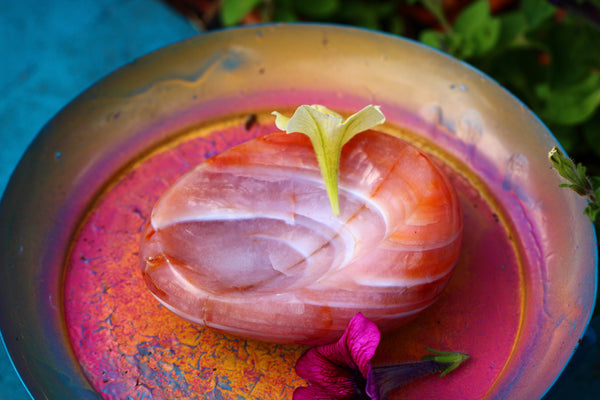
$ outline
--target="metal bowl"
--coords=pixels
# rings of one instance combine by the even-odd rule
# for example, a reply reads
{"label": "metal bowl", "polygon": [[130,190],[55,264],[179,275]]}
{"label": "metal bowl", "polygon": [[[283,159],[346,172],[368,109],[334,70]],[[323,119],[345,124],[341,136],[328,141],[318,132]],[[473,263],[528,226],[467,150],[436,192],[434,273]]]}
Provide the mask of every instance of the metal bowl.
{"label": "metal bowl", "polygon": [[[589,321],[594,304],[597,285],[596,241],[593,227],[583,212],[585,201],[558,185],[562,182],[549,165],[546,153],[558,142],[524,105],[482,73],[451,57],[411,41],[366,30],[336,26],[308,24],[252,26],[210,33],[165,48],[123,67],[95,84],[57,114],[41,131],[20,162],[7,187],[0,208],[0,285],[0,325],[7,350],[24,382],[35,399],[101,399],[101,395],[83,372],[69,337],[65,316],[64,291],[65,271],[73,240],[101,194],[128,168],[149,153],[202,123],[317,103],[341,110],[357,110],[367,104],[381,104],[390,125],[408,128],[410,140],[435,154],[460,176],[474,184],[494,210],[499,210],[501,224],[518,255],[520,307],[517,329],[504,364],[494,366],[496,372],[491,382],[474,380],[463,388],[462,397],[538,399],[550,388],[570,358]],[[465,304],[465,313],[468,317],[470,304]]]}

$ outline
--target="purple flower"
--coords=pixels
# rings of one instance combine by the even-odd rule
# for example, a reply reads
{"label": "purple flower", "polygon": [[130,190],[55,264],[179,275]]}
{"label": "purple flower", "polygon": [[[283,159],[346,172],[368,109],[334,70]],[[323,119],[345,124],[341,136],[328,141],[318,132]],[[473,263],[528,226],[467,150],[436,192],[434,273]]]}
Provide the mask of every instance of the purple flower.
{"label": "purple flower", "polygon": [[470,356],[461,353],[430,350],[433,354],[424,357],[422,361],[384,366],[371,367],[371,362],[380,340],[380,333],[376,325],[360,313],[353,317],[341,338],[335,343],[311,348],[300,357],[296,365],[296,373],[309,382],[309,386],[296,388],[292,400],[384,400],[389,392],[406,383],[428,374],[439,373],[443,376],[456,368]]}
{"label": "purple flower", "polygon": [[370,362],[375,353],[380,340],[380,333],[376,325],[360,313],[353,317],[341,338],[335,343],[311,348],[299,358],[296,364],[296,373],[309,382],[310,386],[297,388],[294,392],[293,400],[317,400],[322,399],[333,400],[370,399],[365,391],[367,380],[371,366]]}

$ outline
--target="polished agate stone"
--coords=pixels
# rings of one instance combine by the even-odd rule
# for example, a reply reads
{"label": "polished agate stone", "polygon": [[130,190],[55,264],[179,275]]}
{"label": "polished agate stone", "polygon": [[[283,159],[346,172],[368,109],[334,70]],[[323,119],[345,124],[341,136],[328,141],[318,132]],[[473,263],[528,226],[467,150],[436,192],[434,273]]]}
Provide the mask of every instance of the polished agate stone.
{"label": "polished agate stone", "polygon": [[186,320],[238,336],[282,343],[316,343],[336,340],[355,313],[361,312],[385,331],[401,326],[435,302],[451,275],[459,254],[462,231],[462,217],[456,193],[436,164],[413,146],[395,137],[375,131],[366,131],[354,137],[343,147],[339,172],[339,215],[333,215],[310,141],[303,134],[276,132],[233,147],[199,165],[182,177],[164,193],[155,206],[141,242],[142,271],[149,289],[161,303]]}

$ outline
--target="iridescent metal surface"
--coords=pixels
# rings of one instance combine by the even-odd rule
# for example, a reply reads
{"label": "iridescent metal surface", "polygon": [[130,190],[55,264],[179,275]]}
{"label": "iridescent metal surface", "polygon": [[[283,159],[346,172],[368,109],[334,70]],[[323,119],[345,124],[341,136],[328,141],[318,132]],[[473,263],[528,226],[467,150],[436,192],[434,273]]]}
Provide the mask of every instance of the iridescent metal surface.
{"label": "iridescent metal surface", "polygon": [[[595,234],[582,212],[585,202],[563,188],[547,162],[546,153],[556,142],[543,125],[510,94],[469,66],[423,46],[399,38],[352,28],[320,25],[269,25],[210,33],[167,48],[136,61],[105,78],[66,107],[42,131],[21,162],[7,188],[0,207],[0,254],[1,260],[0,326],[11,357],[35,398],[61,399],[66,398],[161,398],[225,393],[250,398],[290,398],[292,387],[301,383],[291,369],[302,348],[241,341],[185,324],[158,306],[143,288],[135,254],[138,229],[159,193],[182,172],[216,151],[273,128],[261,115],[271,110],[318,102],[345,112],[380,103],[389,122],[388,128],[439,158],[458,187],[465,211],[465,247],[456,273],[438,304],[404,329],[384,338],[376,362],[400,361],[420,356],[425,346],[468,351],[473,361],[447,380],[429,380],[407,387],[402,394],[417,399],[445,392],[454,398],[539,398],[549,388],[567,362],[589,320],[597,286]],[[281,388],[266,392],[260,387]]]}

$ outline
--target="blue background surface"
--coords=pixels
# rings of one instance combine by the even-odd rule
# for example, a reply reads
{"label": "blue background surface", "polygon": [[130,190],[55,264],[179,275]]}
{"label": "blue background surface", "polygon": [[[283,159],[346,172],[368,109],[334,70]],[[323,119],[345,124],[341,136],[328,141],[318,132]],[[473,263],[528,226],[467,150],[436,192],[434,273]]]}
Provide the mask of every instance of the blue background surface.
{"label": "blue background surface", "polygon": [[[101,78],[123,65],[145,54],[169,44],[191,37],[199,33],[185,19],[157,0],[27,0],[11,1],[1,0],[0,5],[0,104],[0,193],[3,193],[10,176],[27,147],[46,122],[81,92]],[[4,348],[0,345],[0,400],[29,400],[29,395],[15,372]]]}
{"label": "blue background surface", "polygon": [[[77,95],[99,79],[136,58],[161,47],[192,36],[198,33],[185,19],[157,0],[21,0],[17,1],[2,1],[0,15],[0,54],[4,60],[0,64],[0,192],[2,194],[11,174],[28,145],[46,122]],[[570,399],[600,399],[600,344],[596,333],[600,331],[600,318],[595,318],[572,361],[545,400]],[[5,349],[0,346],[0,400],[29,400],[29,396],[13,369]]]}

